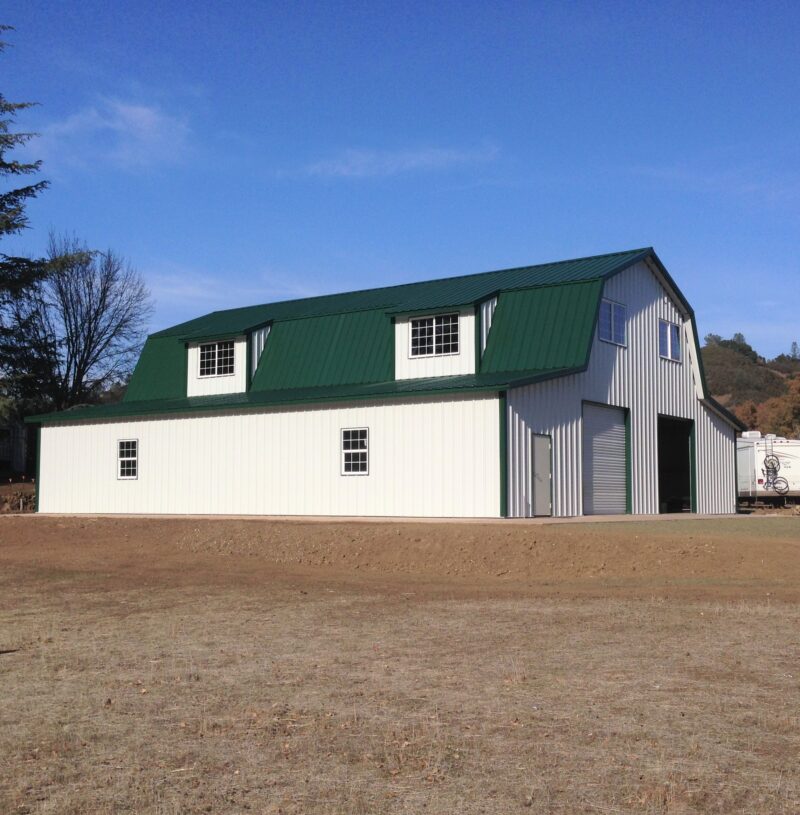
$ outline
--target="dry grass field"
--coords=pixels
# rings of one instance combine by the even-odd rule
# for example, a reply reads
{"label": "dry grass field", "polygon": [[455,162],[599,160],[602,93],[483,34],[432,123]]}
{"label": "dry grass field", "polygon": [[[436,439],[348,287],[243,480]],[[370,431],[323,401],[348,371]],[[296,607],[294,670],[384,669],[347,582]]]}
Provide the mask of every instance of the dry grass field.
{"label": "dry grass field", "polygon": [[206,813],[341,814],[424,813],[799,813],[800,803],[800,518],[551,526],[391,524],[319,524],[216,521],[2,517],[0,526],[0,814]]}

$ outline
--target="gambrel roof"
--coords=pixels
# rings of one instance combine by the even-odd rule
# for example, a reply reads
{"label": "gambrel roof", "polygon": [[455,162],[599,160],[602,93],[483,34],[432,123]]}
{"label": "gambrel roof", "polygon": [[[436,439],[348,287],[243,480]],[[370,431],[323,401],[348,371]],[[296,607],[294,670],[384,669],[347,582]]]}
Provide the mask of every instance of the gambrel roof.
{"label": "gambrel roof", "polygon": [[[588,365],[604,281],[641,260],[649,262],[691,321],[693,312],[651,247],[584,258],[427,281],[218,311],[152,334],[147,341],[121,404],[76,409],[35,419],[46,421],[100,420],[126,416],[242,409],[316,402],[390,398],[500,390],[582,371]],[[479,309],[480,303],[497,296],[497,303],[484,354],[476,353],[476,374],[396,380],[394,368],[395,317],[458,309]],[[246,392],[211,396],[186,397],[187,343],[240,337],[267,324],[271,329],[264,351]]]}

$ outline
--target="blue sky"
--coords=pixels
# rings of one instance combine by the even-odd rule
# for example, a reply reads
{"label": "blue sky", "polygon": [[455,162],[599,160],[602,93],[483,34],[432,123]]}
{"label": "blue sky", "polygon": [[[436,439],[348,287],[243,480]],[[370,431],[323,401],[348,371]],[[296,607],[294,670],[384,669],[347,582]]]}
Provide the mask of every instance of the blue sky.
{"label": "blue sky", "polygon": [[91,2],[32,2],[7,7],[2,21],[17,27],[0,62],[0,88],[8,99],[39,101],[18,123],[41,133],[29,153],[42,159],[51,188],[29,207],[32,228],[2,250],[41,253],[50,229],[77,234],[95,248],[114,247],[146,276],[157,302],[152,330],[219,308],[473,272],[653,245],[696,309],[701,334],[742,332],[767,356],[779,353],[800,337],[798,314],[800,207],[800,5],[793,3],[441,3]]}

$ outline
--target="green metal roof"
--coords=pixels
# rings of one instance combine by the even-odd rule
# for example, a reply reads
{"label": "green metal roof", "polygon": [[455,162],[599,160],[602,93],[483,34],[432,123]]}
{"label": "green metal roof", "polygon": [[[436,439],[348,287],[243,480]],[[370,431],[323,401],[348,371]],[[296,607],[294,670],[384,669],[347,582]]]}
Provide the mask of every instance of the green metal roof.
{"label": "green metal roof", "polygon": [[[124,403],[185,397],[186,342],[241,336],[257,326],[273,324],[264,352],[251,384],[251,390],[287,389],[382,382],[393,378],[393,334],[391,315],[475,304],[502,292],[481,372],[533,370],[572,366],[584,353],[592,331],[587,320],[595,319],[589,301],[599,288],[579,285],[600,281],[653,253],[650,249],[638,249],[611,254],[436,280],[214,312],[149,336],[125,396]],[[528,307],[544,320],[537,328],[531,319],[520,315]],[[566,304],[574,296],[579,296],[581,319]]]}
{"label": "green metal roof", "polygon": [[603,284],[601,280],[505,292],[499,296],[480,369],[482,373],[573,368],[587,365]]}
{"label": "green metal roof", "polygon": [[[498,391],[584,370],[589,359],[604,280],[643,259],[652,259],[693,321],[693,312],[651,248],[410,284],[219,311],[149,336],[122,403],[82,408],[28,419],[48,423],[205,411],[236,411],[303,403],[428,396],[471,391]],[[486,349],[475,375],[394,380],[394,315],[475,305],[496,294],[498,300]],[[272,326],[263,354],[247,392],[203,397],[186,397],[186,343],[239,336],[268,323]]]}
{"label": "green metal roof", "polygon": [[153,335],[147,339],[128,386],[124,399],[127,402],[157,398],[168,399],[186,396],[187,367],[188,362],[185,344],[176,341],[174,337]]}
{"label": "green metal roof", "polygon": [[251,385],[253,391],[358,384],[391,380],[394,376],[394,341],[392,320],[381,309],[274,323]]}
{"label": "green metal roof", "polygon": [[654,253],[651,247],[583,258],[372,289],[300,299],[214,312],[159,332],[153,336],[173,336],[188,340],[240,333],[265,323],[367,310],[382,310],[389,313],[402,313],[477,303],[501,291],[606,278]]}

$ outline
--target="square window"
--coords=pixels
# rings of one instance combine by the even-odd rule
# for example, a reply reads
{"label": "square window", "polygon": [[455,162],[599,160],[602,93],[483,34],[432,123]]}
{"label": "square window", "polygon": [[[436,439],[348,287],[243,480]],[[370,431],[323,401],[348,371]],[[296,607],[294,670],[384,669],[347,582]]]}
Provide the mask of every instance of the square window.
{"label": "square window", "polygon": [[204,377],[233,375],[235,371],[235,357],[234,340],[218,342],[199,345],[199,376]]}
{"label": "square window", "polygon": [[411,320],[410,345],[410,357],[446,355],[459,353],[459,314],[449,314],[419,318]]}

